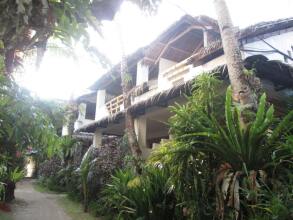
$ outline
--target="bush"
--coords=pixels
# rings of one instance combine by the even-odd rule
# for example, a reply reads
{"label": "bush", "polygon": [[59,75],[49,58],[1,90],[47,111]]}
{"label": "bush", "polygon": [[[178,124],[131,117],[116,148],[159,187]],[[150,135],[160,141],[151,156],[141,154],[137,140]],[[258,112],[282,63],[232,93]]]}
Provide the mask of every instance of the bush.
{"label": "bush", "polygon": [[100,215],[105,215],[113,219],[172,219],[175,212],[175,200],[172,185],[168,184],[169,173],[164,169],[157,167],[148,166],[145,167],[141,176],[137,176],[130,170],[122,170],[118,171],[112,176],[111,181],[104,189],[102,193],[102,197],[98,202],[101,206],[99,212]]}
{"label": "bush", "polygon": [[[215,92],[218,88],[218,81],[204,75],[197,84],[193,94],[186,105],[173,107],[175,115],[170,121],[171,131],[175,140],[158,149],[151,158],[152,162],[159,162],[170,169],[172,174],[170,180],[174,183],[177,200],[188,219],[275,219],[290,219],[292,215],[292,179],[289,175],[293,168],[292,134],[293,128],[293,110],[281,120],[274,117],[274,110],[272,106],[267,106],[265,94],[261,97],[256,115],[252,112],[243,112],[239,107],[232,104],[232,96],[230,88],[227,92],[225,106],[220,96]],[[249,120],[245,122],[241,121],[241,114],[247,114]]]}

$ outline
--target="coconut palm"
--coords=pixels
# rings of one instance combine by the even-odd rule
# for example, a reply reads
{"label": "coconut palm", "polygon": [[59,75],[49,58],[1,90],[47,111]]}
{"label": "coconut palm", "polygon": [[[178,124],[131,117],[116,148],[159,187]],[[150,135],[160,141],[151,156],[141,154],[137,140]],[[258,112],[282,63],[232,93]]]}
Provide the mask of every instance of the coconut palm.
{"label": "coconut palm", "polygon": [[256,97],[253,93],[253,89],[250,83],[248,77],[244,73],[244,66],[242,58],[241,53],[235,33],[235,28],[233,25],[229,11],[227,6],[225,0],[214,0],[214,5],[216,12],[219,26],[221,34],[222,42],[226,60],[229,74],[230,81],[233,89],[233,97],[235,101],[240,103],[243,107],[256,109],[257,101]]}

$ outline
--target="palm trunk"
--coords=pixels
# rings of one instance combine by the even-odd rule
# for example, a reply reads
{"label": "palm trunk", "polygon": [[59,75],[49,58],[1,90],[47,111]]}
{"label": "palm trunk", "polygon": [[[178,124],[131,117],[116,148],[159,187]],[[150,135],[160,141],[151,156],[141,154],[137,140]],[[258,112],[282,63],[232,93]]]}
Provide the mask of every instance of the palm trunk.
{"label": "palm trunk", "polygon": [[125,130],[131,150],[133,155],[136,159],[140,159],[142,153],[138,143],[134,127],[134,119],[132,115],[129,110],[129,108],[131,105],[131,98],[130,94],[131,86],[131,81],[128,79],[130,78],[127,72],[127,62],[126,58],[123,54],[122,56],[121,67],[121,75],[122,87],[124,103],[125,115]]}
{"label": "palm trunk", "polygon": [[218,22],[221,34],[222,42],[227,64],[229,75],[230,80],[233,91],[233,97],[234,101],[240,103],[242,107],[247,108],[256,109],[257,105],[256,97],[253,92],[252,86],[250,85],[248,77],[244,74],[244,66],[240,50],[238,43],[238,39],[236,38],[235,31],[225,0],[214,0],[214,5],[218,19]]}
{"label": "palm trunk", "polygon": [[131,105],[131,96],[130,92],[131,88],[131,78],[128,72],[127,61],[124,50],[124,44],[119,24],[117,22],[117,28],[119,31],[120,42],[121,48],[122,57],[121,62],[121,83],[123,96],[125,113],[125,132],[127,136],[128,142],[131,149],[132,155],[134,156],[135,160],[135,164],[137,172],[140,173],[141,168],[140,170],[139,162],[138,162],[141,158],[142,152],[139,146],[135,131],[134,124],[134,120],[133,116],[129,110],[129,108]]}
{"label": "palm trunk", "polygon": [[78,109],[77,105],[73,99],[73,97],[70,97],[70,99],[68,103],[65,115],[65,122],[68,127],[68,136],[70,136],[71,137],[74,133],[74,126],[76,119],[77,121],[78,115]]}

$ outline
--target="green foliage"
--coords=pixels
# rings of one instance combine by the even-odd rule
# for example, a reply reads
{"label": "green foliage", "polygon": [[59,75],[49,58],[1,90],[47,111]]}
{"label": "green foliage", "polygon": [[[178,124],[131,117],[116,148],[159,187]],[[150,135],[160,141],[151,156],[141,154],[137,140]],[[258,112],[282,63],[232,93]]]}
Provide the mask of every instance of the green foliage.
{"label": "green foliage", "polygon": [[21,179],[25,173],[18,168],[24,166],[24,158],[27,153],[30,154],[32,150],[37,151],[36,159],[39,160],[47,157],[51,148],[59,139],[56,126],[57,126],[59,118],[54,116],[60,112],[59,108],[51,107],[49,108],[47,104],[43,105],[40,100],[34,100],[30,95],[28,91],[23,89],[18,86],[10,79],[0,75],[0,139],[0,167],[2,167],[0,175],[0,182],[5,183],[4,185],[6,189],[11,182],[13,184]]}
{"label": "green foliage", "polygon": [[218,158],[223,162],[225,162],[231,165],[233,169],[240,170],[244,167],[249,170],[255,170],[262,169],[269,165],[272,161],[272,156],[274,152],[278,152],[275,159],[277,160],[281,157],[284,159],[292,156],[288,150],[282,146],[282,143],[286,142],[289,136],[285,135],[293,129],[293,112],[290,112],[281,122],[277,123],[273,115],[274,113],[274,109],[272,105],[266,111],[266,98],[265,93],[260,99],[258,110],[255,116],[255,119],[248,123],[244,124],[241,120],[240,116],[242,113],[239,108],[232,106],[232,92],[230,88],[228,88],[226,97],[225,112],[225,124],[218,120],[213,111],[209,114],[202,112],[199,113],[202,120],[198,120],[194,123],[199,128],[199,132],[191,132],[185,131],[184,135],[178,137],[178,141],[184,141],[186,137],[188,137],[190,146],[194,151],[214,154]]}
{"label": "green foliage", "polygon": [[275,118],[273,106],[267,105],[265,94],[260,97],[258,111],[254,114],[250,114],[250,121],[243,123],[240,117],[242,110],[232,104],[232,97],[231,88],[227,89],[225,106],[219,87],[225,87],[219,81],[212,76],[202,76],[196,80],[193,95],[189,97],[186,105],[178,105],[172,108],[175,114],[170,120],[171,131],[174,140],[162,146],[152,154],[150,163],[160,163],[171,171],[170,181],[174,182],[177,204],[188,219],[214,219],[215,217],[227,219],[236,219],[241,217],[245,219],[289,219],[292,214],[292,177],[291,173],[293,161],[292,146],[293,112],[291,112],[281,120]]}
{"label": "green foliage", "polygon": [[119,170],[112,177],[111,183],[106,186],[102,193],[103,197],[97,202],[102,205],[99,214],[106,215],[114,219],[172,219],[175,211],[175,203],[173,189],[172,185],[167,182],[169,174],[167,170],[156,167],[149,166],[144,168],[143,172],[141,176],[136,176],[132,170]]}
{"label": "green foliage", "polygon": [[[119,8],[121,0],[108,2],[108,0],[74,0],[60,1],[52,0],[30,1],[8,1],[6,0],[0,3],[0,47],[5,53],[10,64],[6,66],[8,73],[12,72],[14,67],[21,63],[22,59],[15,51],[20,51],[26,53],[36,49],[37,55],[36,64],[39,65],[47,48],[48,40],[52,37],[59,40],[70,49],[75,42],[82,42],[86,49],[91,53],[98,57],[102,64],[106,67],[110,65],[107,58],[96,48],[90,46],[89,26],[101,34],[101,19],[106,18],[111,19]],[[152,13],[156,11],[160,0],[128,0],[139,6],[143,11]],[[14,56],[9,56],[9,54]]]}
{"label": "green foliage", "polygon": [[17,182],[24,178],[25,174],[23,170],[20,170],[18,167],[16,168],[11,172],[9,174],[9,178],[12,182],[16,183]]}
{"label": "green foliage", "polygon": [[84,203],[84,210],[87,211],[88,209],[88,199],[89,195],[88,186],[87,180],[90,168],[90,155],[89,151],[87,151],[83,158],[83,159],[80,166],[80,171],[82,186],[83,197]]}

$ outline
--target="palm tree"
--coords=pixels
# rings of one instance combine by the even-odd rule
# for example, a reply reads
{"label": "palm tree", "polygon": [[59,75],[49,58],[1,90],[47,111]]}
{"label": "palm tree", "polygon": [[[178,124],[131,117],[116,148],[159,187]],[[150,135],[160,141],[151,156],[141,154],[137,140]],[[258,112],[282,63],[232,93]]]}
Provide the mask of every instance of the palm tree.
{"label": "palm tree", "polygon": [[140,168],[137,161],[141,159],[142,152],[139,146],[134,126],[134,120],[133,116],[129,110],[129,108],[131,105],[131,96],[132,78],[128,71],[127,58],[125,54],[123,37],[122,36],[122,32],[118,23],[117,21],[117,28],[120,42],[121,50],[121,64],[120,68],[121,78],[121,84],[123,96],[124,103],[125,117],[125,133],[127,137],[128,143],[135,160],[136,171],[140,172]]}
{"label": "palm tree", "polygon": [[222,42],[227,64],[229,75],[230,80],[233,91],[233,97],[234,101],[239,103],[245,108],[256,109],[257,105],[257,101],[256,97],[253,92],[253,89],[250,83],[248,78],[244,72],[244,66],[240,50],[237,39],[235,35],[235,29],[232,22],[228,8],[226,4],[225,0],[214,0],[214,5],[218,19],[218,22],[221,34]]}

